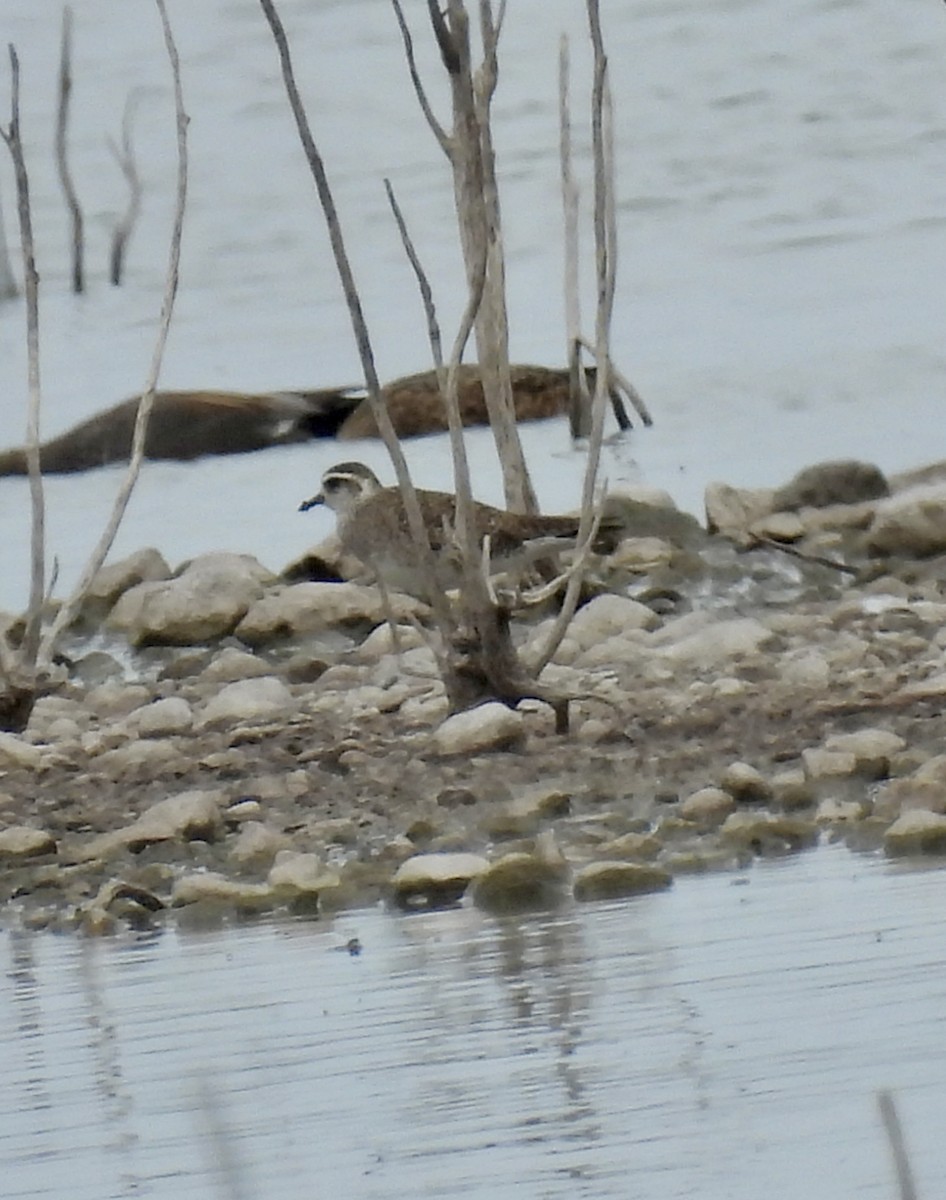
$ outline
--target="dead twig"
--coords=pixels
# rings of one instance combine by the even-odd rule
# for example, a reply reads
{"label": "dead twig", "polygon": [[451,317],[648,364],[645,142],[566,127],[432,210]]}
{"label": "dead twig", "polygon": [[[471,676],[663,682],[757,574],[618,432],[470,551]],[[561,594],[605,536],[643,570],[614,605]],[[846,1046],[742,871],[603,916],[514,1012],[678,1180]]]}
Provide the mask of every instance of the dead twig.
{"label": "dead twig", "polygon": [[[595,494],[604,427],[605,408],[609,393],[610,330],[616,281],[616,227],[608,212],[613,212],[614,170],[611,99],[597,0],[586,0],[594,56],[594,83],[592,97],[592,139],[594,163],[594,221],[597,292],[595,357],[596,363],[595,386],[578,536],[579,558],[588,550],[596,518]],[[583,572],[575,572],[568,581],[562,607],[533,665],[537,675],[551,661],[576,610],[583,580]]]}
{"label": "dead twig", "polygon": [[157,337],[146,382],[137,410],[130,460],[108,520],[73,592],[57,613],[43,640],[41,655],[43,661],[50,660],[58,637],[74,617],[95,575],[105,560],[124,515],[143,462],[147,425],[153,405],[177,293],[184,217],[186,206],[188,174],[187,131],[189,119],[184,106],[179,55],[167,14],[164,0],[155,0],[161,22],[166,49],[172,73],[176,120],[177,174],[175,210],[169,252],[168,268]]}
{"label": "dead twig", "polygon": [[58,102],[55,144],[57,169],[71,222],[72,276],[72,289],[75,294],[82,294],[85,288],[84,275],[84,225],[82,212],[68,163],[67,152],[67,134],[70,98],[72,89],[71,59],[72,43],[72,9],[67,5],[63,9],[58,86]]}
{"label": "dead twig", "polygon": [[823,556],[802,551],[790,544],[781,542],[768,536],[753,533],[749,535],[752,540],[747,548],[751,549],[762,546],[779,551],[802,561],[826,567],[833,570],[853,576],[859,575],[859,569],[842,562]]}
{"label": "dead twig", "polygon": [[426,120],[437,141],[448,158],[452,155],[453,149],[451,140],[434,114],[416,66],[412,37],[399,0],[391,0],[401,34],[410,75],[417,99]]}
{"label": "dead twig", "polygon": [[[653,425],[653,419],[645,402],[635,387],[620,371],[609,356],[608,365],[609,381],[622,390],[636,410],[641,419],[643,425],[649,427]],[[578,336],[580,345],[594,355],[596,350],[594,344],[582,336]],[[625,429],[630,426],[625,417],[624,423],[615,409],[616,418],[621,428]]]}
{"label": "dead twig", "polygon": [[127,97],[123,114],[120,146],[111,137],[107,139],[109,148],[115,159],[129,188],[129,200],[124,212],[113,230],[110,254],[109,273],[111,285],[118,286],[122,281],[126,249],[141,209],[142,186],[135,159],[132,135],[132,125],[135,105],[142,89],[134,89]]}
{"label": "dead twig", "polygon": [[13,160],[21,243],[24,261],[24,281],[26,305],[29,398],[26,443],[26,457],[29,477],[31,510],[31,561],[30,590],[25,633],[18,661],[30,681],[34,680],[39,646],[45,590],[45,505],[40,463],[40,419],[41,399],[39,343],[39,280],[35,259],[29,185],[20,128],[19,95],[19,61],[12,43],[9,48],[11,68],[11,119],[8,127],[0,132]]}
{"label": "dead twig", "polygon": [[[328,230],[333,254],[345,297],[365,378],[369,403],[380,434],[391,459],[402,495],[412,536],[432,580],[435,576],[433,557],[416,493],[412,483],[405,458],[382,396],[368,330],[343,237],[337,211],[322,158],[317,148],[295,78],[290,51],[284,28],[272,0],[259,0],[271,30],[280,60],[282,77],[304,152],[314,180]],[[430,599],[439,620],[448,621],[447,600],[434,589]]]}
{"label": "dead twig", "polygon": [[878,1092],[878,1104],[882,1121],[890,1146],[897,1178],[900,1200],[917,1200],[917,1194],[903,1132],[892,1093],[886,1090]]}

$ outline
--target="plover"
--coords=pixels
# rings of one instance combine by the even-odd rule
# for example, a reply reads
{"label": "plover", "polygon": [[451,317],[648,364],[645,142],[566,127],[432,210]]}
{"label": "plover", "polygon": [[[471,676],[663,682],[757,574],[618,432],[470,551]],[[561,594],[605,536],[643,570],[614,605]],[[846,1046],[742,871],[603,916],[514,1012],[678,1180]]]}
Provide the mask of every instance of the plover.
{"label": "plover", "polygon": [[[405,506],[399,488],[383,486],[370,468],[359,462],[342,462],[323,473],[321,492],[300,504],[300,512],[324,504],[336,513],[338,535],[343,548],[376,574],[390,588],[425,597],[429,589],[420,557],[410,532]],[[574,546],[579,524],[578,516],[523,515],[475,502],[473,506],[476,539],[480,546],[489,535],[491,565],[496,571],[521,570],[545,556]],[[451,587],[459,584],[461,568],[459,550],[454,536],[456,499],[452,493],[416,489],[421,512],[442,579]]]}

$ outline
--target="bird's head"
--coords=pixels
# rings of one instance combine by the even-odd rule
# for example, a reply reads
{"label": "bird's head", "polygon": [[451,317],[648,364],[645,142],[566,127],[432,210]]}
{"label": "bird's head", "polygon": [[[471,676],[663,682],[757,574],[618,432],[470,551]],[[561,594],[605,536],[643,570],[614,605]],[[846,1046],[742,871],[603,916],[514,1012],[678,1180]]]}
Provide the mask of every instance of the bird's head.
{"label": "bird's head", "polygon": [[315,506],[324,504],[338,514],[346,514],[382,488],[377,477],[369,467],[357,462],[345,462],[332,467],[323,474],[320,492],[300,504],[300,511],[306,511]]}

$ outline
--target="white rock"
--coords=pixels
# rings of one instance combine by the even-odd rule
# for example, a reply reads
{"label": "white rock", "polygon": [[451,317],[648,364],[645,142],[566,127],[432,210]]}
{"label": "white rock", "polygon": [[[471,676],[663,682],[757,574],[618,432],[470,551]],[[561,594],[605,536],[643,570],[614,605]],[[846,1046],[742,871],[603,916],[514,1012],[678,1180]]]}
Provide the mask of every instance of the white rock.
{"label": "white rock", "polygon": [[47,831],[27,826],[17,825],[0,830],[0,860],[20,860],[56,852],[56,841]]}
{"label": "white rock", "polygon": [[801,755],[803,767],[807,778],[813,781],[853,777],[857,772],[858,760],[854,754],[846,750],[831,750],[818,747],[805,749]]}
{"label": "white rock", "polygon": [[731,660],[755,655],[772,636],[771,631],[759,621],[753,618],[715,619],[711,613],[694,612],[669,622],[652,636],[651,645],[660,656],[676,665],[699,669],[717,668]]}
{"label": "white rock", "polygon": [[193,712],[189,703],[181,697],[168,697],[143,706],[132,712],[125,720],[126,728],[142,737],[160,737],[189,732],[193,725]]}
{"label": "white rock", "polygon": [[946,550],[946,485],[938,482],[897,493],[881,501],[877,505],[873,522],[868,534],[869,549],[876,553],[890,553],[916,557],[932,555]]}
{"label": "white rock", "polygon": [[518,851],[507,854],[494,861],[474,882],[473,899],[475,904],[486,911],[503,913],[554,907],[567,899],[570,874],[569,866],[557,845],[551,831],[546,831],[536,839],[535,850],[531,853]]}
{"label": "white rock", "polygon": [[117,851],[126,847],[136,851],[151,843],[175,840],[215,840],[222,830],[221,810],[222,798],[221,793],[199,790],[191,790],[167,798],[154,804],[143,813],[130,826],[98,836],[85,843],[74,856],[80,860],[107,858]]}
{"label": "white rock", "polygon": [[922,809],[914,809],[903,813],[887,830],[884,837],[884,849],[890,856],[920,853],[946,853],[946,815]]}
{"label": "white rock", "polygon": [[576,899],[583,901],[616,899],[633,895],[663,890],[671,886],[673,878],[668,871],[652,865],[622,861],[602,861],[589,864],[578,871],[574,879],[573,892]]}
{"label": "white rock", "polygon": [[251,721],[264,721],[278,717],[290,712],[295,703],[291,692],[284,682],[273,675],[236,681],[224,686],[219,693],[208,701],[200,714],[200,726],[205,727]]}
{"label": "white rock", "polygon": [[274,863],[268,875],[269,886],[276,892],[291,896],[317,895],[326,888],[338,886],[338,876],[333,872],[327,872],[318,855],[286,849],[278,852]]}
{"label": "white rock", "polygon": [[19,736],[5,732],[0,732],[0,769],[7,769],[20,767],[34,770],[40,767],[43,759],[43,753],[41,749],[23,740]]}
{"label": "white rock", "polygon": [[125,633],[134,645],[153,644],[196,644],[231,633],[250,606],[263,594],[264,586],[274,577],[251,556],[217,553],[196,557],[176,578],[160,582],[146,582],[131,588],[122,595],[107,618],[107,626]]}
{"label": "white rock", "polygon": [[249,909],[258,909],[273,905],[273,892],[267,884],[257,884],[239,881],[233,881],[213,871],[188,874],[177,881],[172,891],[172,905],[181,906],[201,902],[214,902]]}
{"label": "white rock", "polygon": [[735,809],[735,801],[729,792],[717,787],[704,787],[686,797],[681,804],[680,815],[683,819],[693,822],[703,827],[709,827],[721,824]]}
{"label": "white rock", "polygon": [[201,673],[200,680],[218,683],[227,683],[271,674],[272,666],[255,655],[232,646],[228,646],[222,649],[208,664]]}
{"label": "white rock", "polygon": [[[376,625],[385,620],[385,611],[378,588],[352,583],[306,582],[273,589],[251,606],[236,630],[237,636],[249,645],[259,645],[277,638],[296,637],[340,626]],[[422,611],[422,605],[408,597],[393,592],[389,598],[395,619],[403,620]]]}
{"label": "white rock", "polygon": [[659,624],[659,618],[650,608],[627,597],[609,593],[597,596],[578,610],[568,628],[568,636],[583,651],[608,638],[622,635],[632,630],[650,629]]}
{"label": "white rock", "polygon": [[704,491],[704,504],[708,531],[721,533],[737,541],[745,541],[748,536],[747,532],[750,525],[772,511],[774,495],[774,489],[739,489],[723,483],[710,483]]}
{"label": "white rock", "polygon": [[488,861],[480,855],[469,853],[432,853],[413,855],[400,865],[391,882],[392,896],[400,906],[409,907],[421,904],[432,907],[455,903],[463,895],[470,883],[488,868]]}
{"label": "white rock", "polygon": [[522,715],[501,703],[492,701],[449,717],[434,732],[432,738],[432,751],[441,756],[471,754],[488,750],[505,749],[518,743],[525,737],[524,720]]}

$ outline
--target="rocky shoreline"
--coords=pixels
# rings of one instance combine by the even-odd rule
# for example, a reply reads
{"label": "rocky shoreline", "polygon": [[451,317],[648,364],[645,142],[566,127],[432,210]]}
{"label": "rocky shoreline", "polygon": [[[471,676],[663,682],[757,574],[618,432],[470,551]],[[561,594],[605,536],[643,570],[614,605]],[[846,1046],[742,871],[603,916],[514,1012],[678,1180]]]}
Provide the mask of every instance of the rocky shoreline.
{"label": "rocky shoreline", "polygon": [[[246,555],[205,555],[175,571],[153,550],[103,569],[67,647],[63,687],[39,700],[22,735],[0,734],[0,923],[100,933],[162,924],[213,925],[265,913],[313,915],[381,900],[406,909],[469,900],[497,913],[666,888],[682,873],[743,866],[757,856],[791,854],[829,838],[890,855],[946,856],[946,466],[889,479],[864,464],[825,464],[776,490],[749,492],[718,486],[707,492],[708,531],[650,494],[628,499],[649,518],[596,565],[592,591],[544,679],[571,696],[572,733],[556,737],[551,709],[536,701],[511,710],[494,703],[450,719],[422,625],[424,608],[408,597],[395,597],[396,643],[376,589],[337,579],[351,572],[324,546],[278,578]],[[545,623],[533,620],[515,629],[523,645],[538,644]]]}

